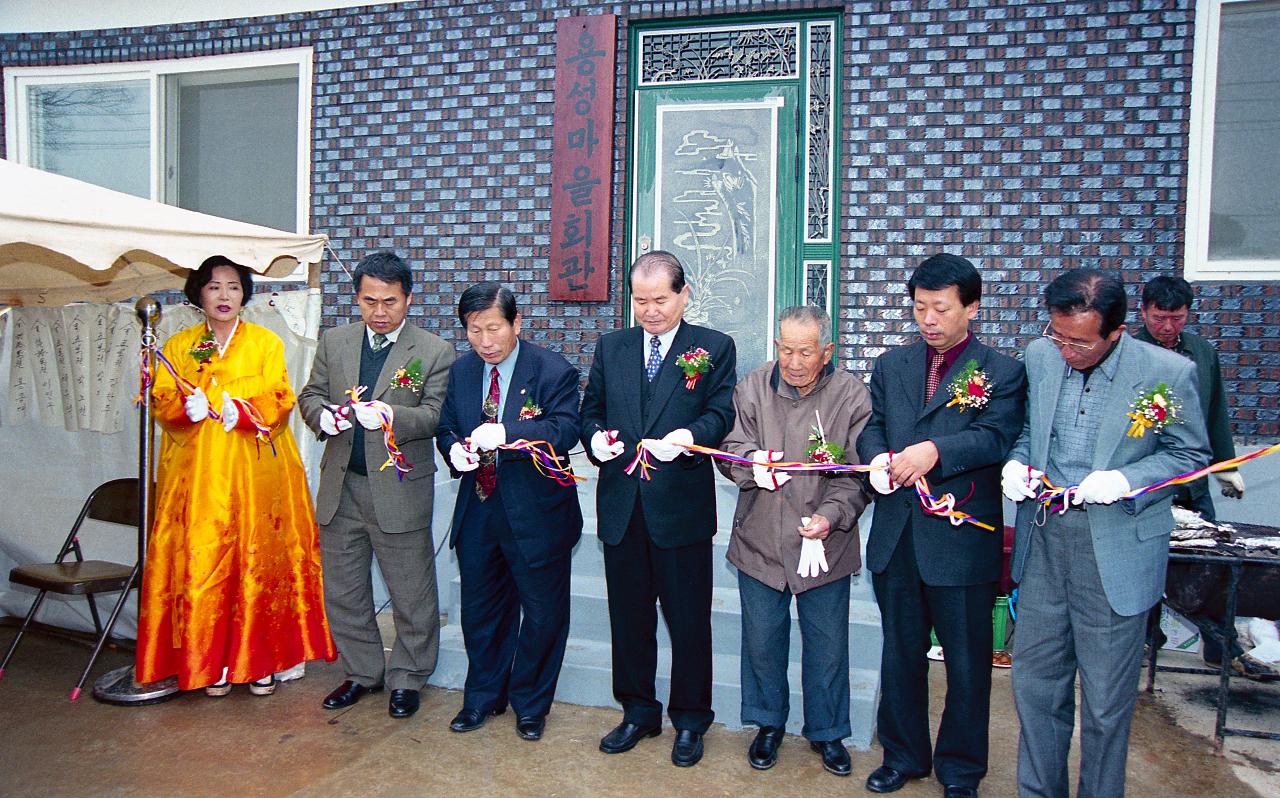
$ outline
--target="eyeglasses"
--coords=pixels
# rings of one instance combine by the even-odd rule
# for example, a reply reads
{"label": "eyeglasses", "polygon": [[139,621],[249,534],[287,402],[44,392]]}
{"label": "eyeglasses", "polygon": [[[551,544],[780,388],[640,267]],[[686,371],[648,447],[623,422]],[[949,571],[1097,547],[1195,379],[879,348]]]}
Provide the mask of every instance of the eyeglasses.
{"label": "eyeglasses", "polygon": [[1100,341],[1092,344],[1086,345],[1065,340],[1057,337],[1051,334],[1051,324],[1047,324],[1042,332],[1042,336],[1048,339],[1060,348],[1064,346],[1071,347],[1079,351],[1088,352],[1094,350]]}

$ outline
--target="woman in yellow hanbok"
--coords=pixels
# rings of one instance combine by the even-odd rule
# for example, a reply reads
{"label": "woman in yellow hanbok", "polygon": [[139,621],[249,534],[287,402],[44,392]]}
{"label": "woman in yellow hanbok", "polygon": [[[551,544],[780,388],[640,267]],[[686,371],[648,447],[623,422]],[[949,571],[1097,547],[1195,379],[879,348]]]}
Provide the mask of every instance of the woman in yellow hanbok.
{"label": "woman in yellow hanbok", "polygon": [[249,269],[215,256],[190,275],[184,290],[189,300],[203,310],[207,321],[171,336],[162,353],[180,379],[159,365],[152,393],[156,418],[162,429],[154,519],[149,541],[139,617],[136,677],[143,684],[176,675],[182,690],[204,687],[210,695],[225,695],[234,683],[249,683],[252,692],[262,696],[275,690],[274,673],[311,659],[336,657],[324,613],[320,555],[313,505],[300,458],[286,421],[296,399],[287,379],[282,342],[274,333],[238,318],[253,289]]}

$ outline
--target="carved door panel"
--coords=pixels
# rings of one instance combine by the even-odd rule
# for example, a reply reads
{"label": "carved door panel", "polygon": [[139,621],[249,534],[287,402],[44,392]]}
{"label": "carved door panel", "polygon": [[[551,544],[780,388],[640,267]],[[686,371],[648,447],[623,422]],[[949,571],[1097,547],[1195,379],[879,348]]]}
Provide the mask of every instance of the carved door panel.
{"label": "carved door panel", "polygon": [[[830,202],[831,113],[827,105],[831,82],[820,99],[801,77],[803,64],[796,47],[813,38],[818,23],[793,20],[776,24],[640,32],[641,82],[634,90],[629,247],[631,258],[656,249],[671,251],[681,259],[692,291],[686,319],[733,335],[738,346],[739,377],[773,356],[774,319],[781,308],[804,301],[831,309],[834,256]],[[815,154],[810,129],[815,101],[828,121],[820,132],[823,145]],[[824,22],[823,33],[832,34],[835,22]],[[818,159],[821,169],[808,169]]]}

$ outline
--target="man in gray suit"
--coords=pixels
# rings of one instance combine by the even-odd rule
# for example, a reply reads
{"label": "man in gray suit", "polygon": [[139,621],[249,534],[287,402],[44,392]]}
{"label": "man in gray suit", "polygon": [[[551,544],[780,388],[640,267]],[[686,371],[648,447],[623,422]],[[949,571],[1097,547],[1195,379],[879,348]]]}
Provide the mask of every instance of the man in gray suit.
{"label": "man in gray suit", "polygon": [[[348,678],[322,701],[326,709],[339,709],[353,704],[365,694],[390,687],[389,714],[397,718],[409,718],[419,708],[420,690],[436,666],[439,640],[438,598],[431,529],[434,463],[432,444],[455,351],[447,342],[405,320],[412,297],[412,277],[408,265],[391,251],[366,256],[352,275],[362,321],[330,329],[321,336],[308,383],[298,396],[305,423],[327,443],[322,460],[316,510],[319,521],[326,614]],[[391,598],[397,639],[387,662],[373,606],[370,561],[375,552]],[[413,469],[403,474],[389,464],[376,400],[392,408],[394,440]],[[366,386],[360,403],[347,404],[352,386]]]}
{"label": "man in gray suit", "polygon": [[[1013,692],[1021,726],[1018,769],[1019,795],[1064,798],[1069,794],[1067,762],[1074,721],[1076,672],[1081,673],[1081,760],[1078,791],[1079,796],[1123,796],[1128,741],[1147,614],[1163,592],[1172,519],[1170,488],[1128,499],[1129,492],[1208,465],[1210,452],[1197,392],[1194,365],[1184,358],[1126,335],[1127,296],[1120,280],[1094,269],[1077,269],[1061,275],[1048,286],[1045,296],[1050,318],[1042,339],[1031,342],[1024,355],[1029,382],[1028,418],[1002,472],[1002,490],[1018,506],[1012,577],[1021,584],[1013,656]],[[1035,500],[1042,482],[1071,489],[1066,511],[1046,510]],[[1146,405],[1162,408],[1149,413],[1152,424],[1139,435],[1130,414]]]}

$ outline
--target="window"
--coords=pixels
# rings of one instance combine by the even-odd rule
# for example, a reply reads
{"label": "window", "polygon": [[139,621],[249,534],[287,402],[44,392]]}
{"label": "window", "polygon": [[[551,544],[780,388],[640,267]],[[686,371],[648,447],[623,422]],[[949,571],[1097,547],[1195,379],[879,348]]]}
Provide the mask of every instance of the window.
{"label": "window", "polygon": [[1280,74],[1274,67],[1274,45],[1280,38],[1280,0],[1218,0],[1197,7],[1189,150],[1185,269],[1188,280],[1265,280],[1280,278],[1280,160],[1275,157],[1275,143],[1280,140]]}
{"label": "window", "polygon": [[301,49],[158,62],[7,69],[5,73],[7,147],[11,157],[24,164],[197,211],[293,232],[308,231],[311,50]]}

